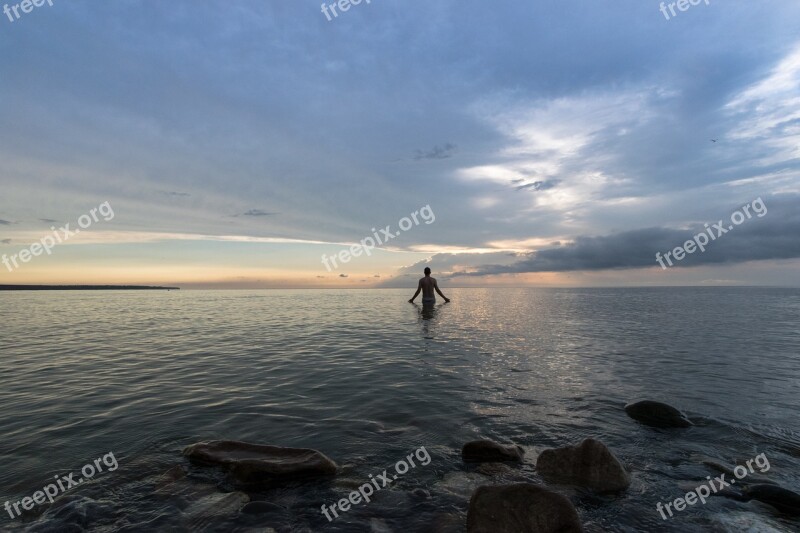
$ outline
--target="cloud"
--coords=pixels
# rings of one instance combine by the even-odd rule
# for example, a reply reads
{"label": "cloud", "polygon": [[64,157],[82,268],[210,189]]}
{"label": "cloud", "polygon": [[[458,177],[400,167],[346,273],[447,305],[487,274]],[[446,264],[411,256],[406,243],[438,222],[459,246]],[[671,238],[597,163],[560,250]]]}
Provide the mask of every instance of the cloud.
{"label": "cloud", "polygon": [[418,161],[427,159],[429,160],[446,159],[451,157],[457,151],[457,146],[447,142],[444,146],[440,147],[438,145],[427,151],[417,150],[414,159]]}
{"label": "cloud", "polygon": [[346,274],[340,274],[339,277],[342,278],[346,278],[349,276]]}
{"label": "cloud", "polygon": [[[0,132],[0,158],[4,163],[0,211],[20,222],[0,229],[17,244],[41,237],[36,216],[43,211],[69,221],[104,199],[111,199],[118,214],[113,227],[99,226],[79,235],[118,247],[84,247],[81,261],[98,266],[107,254],[164,261],[160,243],[175,234],[185,241],[171,258],[191,271],[195,250],[218,251],[219,241],[243,243],[235,249],[272,250],[282,267],[302,270],[318,244],[348,243],[390,223],[431,201],[438,223],[418,228],[389,243],[420,254],[371,267],[387,281],[395,268],[430,256],[437,272],[458,272],[528,260],[534,256],[477,255],[476,248],[538,253],[556,264],[551,248],[577,249],[576,237],[610,237],[639,228],[681,229],[709,218],[703,213],[730,213],[728,203],[800,189],[800,111],[796,22],[800,1],[749,3],[746,9],[707,9],[667,24],[654,6],[640,2],[590,3],[576,10],[561,2],[475,2],[465,9],[456,1],[388,3],[365,24],[356,23],[365,11],[329,26],[320,14],[311,26],[303,3],[246,1],[224,10],[200,3],[185,11],[170,3],[154,3],[147,16],[120,17],[115,3],[65,2],[58,18],[37,20],[38,32],[0,32],[0,44],[26,53],[0,55],[7,106],[0,106],[0,121],[26,125]],[[253,268],[263,267],[263,255],[251,252],[244,261]],[[702,279],[740,279],[738,273],[714,272]],[[66,253],[53,260],[50,274],[61,273]],[[247,205],[282,207],[277,217]],[[773,213],[745,225],[769,225]],[[87,24],[97,29],[93,39],[83,38]],[[770,275],[758,265],[755,275],[771,282]],[[471,252],[451,257],[440,253],[456,249]],[[154,246],[126,246],[133,241],[154,242]],[[206,31],[211,16],[220,31]],[[445,258],[453,267],[438,269]],[[400,156],[405,164],[388,164]]]}
{"label": "cloud", "polygon": [[[639,229],[602,236],[579,236],[571,243],[526,254],[526,258],[509,265],[485,265],[458,275],[477,276],[518,273],[585,271],[650,267],[658,266],[655,259],[657,253],[663,254],[683,245],[695,235],[706,232],[706,224],[695,223],[684,229],[663,228],[659,227]],[[762,219],[756,216],[731,229],[730,215],[722,218],[722,228],[729,232],[719,236],[717,230],[713,230],[714,239],[710,239],[705,252],[698,251],[688,255],[681,261],[675,261],[675,266],[688,267],[710,264],[739,263],[747,261],[800,258],[800,195],[785,195],[764,200],[768,210]],[[718,222],[709,222],[710,227]]]}
{"label": "cloud", "polygon": [[59,222],[59,221],[53,219],[45,218],[40,218],[39,220],[42,222],[49,224],[55,224]]}
{"label": "cloud", "polygon": [[271,216],[276,214],[278,213],[269,212],[259,209],[251,209],[242,214],[244,215],[242,216],[251,216],[256,217],[267,216]]}
{"label": "cloud", "polygon": [[13,222],[1,219],[0,220],[0,225],[11,225],[15,223]]}
{"label": "cloud", "polygon": [[3,245],[11,244],[12,240],[10,239],[2,239],[1,241],[0,239],[0,244],[5,244]]}
{"label": "cloud", "polygon": [[272,216],[278,214],[273,212],[268,212],[261,209],[252,209],[240,214],[232,215],[233,217],[246,216],[251,217],[255,217]]}
{"label": "cloud", "polygon": [[[553,180],[537,181],[521,185],[517,185],[514,189],[518,191],[525,190],[542,191],[550,189],[556,186],[562,180],[554,179]],[[512,180],[512,183],[520,181],[521,180]]]}

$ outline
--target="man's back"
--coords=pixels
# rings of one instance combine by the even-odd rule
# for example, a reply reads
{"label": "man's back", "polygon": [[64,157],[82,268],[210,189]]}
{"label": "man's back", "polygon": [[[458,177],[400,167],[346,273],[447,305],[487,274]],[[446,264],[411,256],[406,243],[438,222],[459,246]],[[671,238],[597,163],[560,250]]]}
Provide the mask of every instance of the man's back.
{"label": "man's back", "polygon": [[424,269],[425,277],[421,278],[419,281],[417,289],[413,297],[408,301],[412,304],[421,291],[423,294],[423,305],[433,305],[435,302],[435,297],[434,292],[439,294],[444,299],[446,303],[450,301],[441,291],[438,286],[436,279],[430,276],[431,270],[428,266]]}
{"label": "man's back", "polygon": [[430,276],[426,276],[421,278],[418,285],[422,288],[422,292],[423,298],[435,298],[434,290],[436,286],[436,279]]}

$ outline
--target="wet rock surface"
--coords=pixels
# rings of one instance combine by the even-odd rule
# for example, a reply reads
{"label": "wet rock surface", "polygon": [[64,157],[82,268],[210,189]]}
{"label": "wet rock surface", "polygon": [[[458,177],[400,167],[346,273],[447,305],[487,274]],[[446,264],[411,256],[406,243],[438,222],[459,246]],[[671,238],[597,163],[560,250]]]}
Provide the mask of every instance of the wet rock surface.
{"label": "wet rock surface", "polygon": [[646,400],[628,404],[625,406],[625,410],[628,415],[635,420],[650,427],[661,428],[685,428],[693,425],[681,411],[667,404],[655,401]]}
{"label": "wet rock surface", "polygon": [[544,450],[538,457],[536,468],[538,473],[544,477],[554,481],[573,484],[591,489],[598,492],[609,492],[623,490],[630,485],[630,476],[620,462],[608,448],[601,442],[594,439],[586,439],[580,445],[553,449]]}
{"label": "wet rock surface", "polygon": [[470,501],[467,519],[467,533],[578,533],[582,531],[580,520],[576,510],[568,498],[534,484],[515,484],[500,486],[485,486],[478,488]]}
{"label": "wet rock surface", "polygon": [[770,505],[782,513],[792,516],[800,516],[800,494],[794,492],[776,485],[770,484],[756,484],[745,487],[742,491],[743,496],[748,500],[752,499]]}
{"label": "wet rock surface", "polygon": [[312,449],[292,448],[254,444],[235,441],[211,441],[194,444],[184,449],[183,454],[195,463],[221,466],[229,470],[236,481],[247,484],[272,482],[278,480],[311,478],[336,475],[337,464],[320,452]]}
{"label": "wet rock surface", "polygon": [[489,440],[484,439],[469,442],[464,445],[462,449],[462,458],[464,462],[503,462],[508,461],[519,462],[523,461],[524,451],[520,446],[512,445],[505,445]]}

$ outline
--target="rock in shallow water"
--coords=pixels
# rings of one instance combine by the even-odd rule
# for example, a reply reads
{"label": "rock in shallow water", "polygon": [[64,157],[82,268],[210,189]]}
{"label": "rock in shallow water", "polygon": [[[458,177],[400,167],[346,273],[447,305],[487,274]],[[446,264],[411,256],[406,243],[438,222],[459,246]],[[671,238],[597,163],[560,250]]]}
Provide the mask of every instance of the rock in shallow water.
{"label": "rock in shallow water", "polygon": [[477,488],[490,482],[490,478],[481,474],[468,472],[450,472],[445,474],[444,478],[434,485],[435,489],[446,492],[467,501]]}
{"label": "rock in shallow water", "polygon": [[274,503],[265,501],[251,501],[244,506],[241,510],[242,513],[247,514],[260,514],[280,512],[285,512],[284,508]]}
{"label": "rock in shallow water", "polygon": [[653,427],[660,428],[684,428],[694,425],[680,411],[673,407],[660,402],[647,400],[629,404],[625,406],[626,413],[632,418],[643,424]]}
{"label": "rock in shallow water", "polygon": [[188,507],[183,512],[187,526],[189,531],[202,531],[208,529],[212,522],[220,517],[232,515],[240,511],[250,500],[247,494],[240,492],[234,492],[230,493],[212,493],[194,502]]}
{"label": "rock in shallow water", "polygon": [[467,533],[580,533],[582,529],[579,517],[573,505],[566,497],[532,484],[516,484],[501,486],[484,486],[477,489],[470,501],[467,519]]}
{"label": "rock in shallow water", "polygon": [[790,529],[784,525],[768,517],[759,515],[752,512],[731,512],[727,511],[711,517],[712,524],[709,529],[714,532],[737,533],[796,533],[796,530]]}
{"label": "rock in shallow water", "polygon": [[745,487],[742,491],[743,496],[747,499],[753,499],[770,505],[783,513],[793,516],[800,516],[800,495],[794,492],[772,484],[756,484]]}
{"label": "rock in shallow water", "polygon": [[236,480],[245,483],[256,483],[334,475],[337,470],[337,464],[320,452],[310,449],[291,448],[253,444],[235,441],[212,441],[199,443],[186,447],[182,453],[192,461],[202,464],[223,466],[231,472]]}
{"label": "rock in shallow water", "polygon": [[462,458],[464,462],[496,462],[511,461],[522,462],[525,451],[519,446],[513,445],[503,445],[490,440],[478,440],[469,442],[462,447]]}
{"label": "rock in shallow water", "polygon": [[538,457],[536,468],[537,472],[543,476],[558,481],[574,484],[592,489],[598,492],[609,492],[622,490],[630,486],[630,476],[616,457],[603,443],[593,439],[586,439],[580,445],[555,449],[544,450]]}

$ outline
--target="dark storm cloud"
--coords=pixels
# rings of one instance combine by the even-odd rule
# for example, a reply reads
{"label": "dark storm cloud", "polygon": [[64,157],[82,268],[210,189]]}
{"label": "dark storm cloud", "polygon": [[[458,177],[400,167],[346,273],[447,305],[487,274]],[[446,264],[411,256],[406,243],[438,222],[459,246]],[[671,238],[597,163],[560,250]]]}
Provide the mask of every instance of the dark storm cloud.
{"label": "dark storm cloud", "polygon": [[696,251],[680,261],[674,261],[676,266],[688,267],[711,264],[736,263],[759,260],[800,258],[800,197],[796,195],[782,195],[763,200],[768,210],[761,218],[751,212],[753,217],[730,229],[732,224],[730,214],[721,219],[721,227],[726,233],[719,235],[720,230],[713,228],[717,221],[701,224],[691,225],[689,229],[655,228],[640,229],[603,236],[579,236],[572,243],[531,253],[524,259],[510,265],[486,265],[464,275],[476,276],[515,273],[556,272],[636,268],[657,266],[656,253],[663,254],[683,245],[697,234],[711,232],[715,238],[709,237],[705,252]]}

